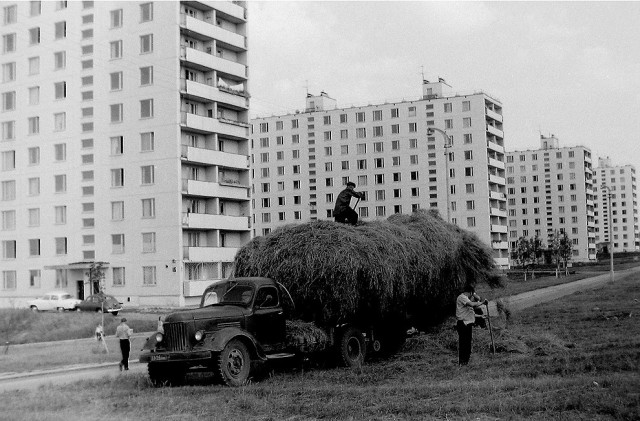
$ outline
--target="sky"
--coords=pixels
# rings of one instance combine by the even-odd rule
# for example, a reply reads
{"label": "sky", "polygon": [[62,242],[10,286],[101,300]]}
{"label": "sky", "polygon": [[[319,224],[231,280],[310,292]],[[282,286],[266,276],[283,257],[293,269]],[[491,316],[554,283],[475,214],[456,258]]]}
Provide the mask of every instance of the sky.
{"label": "sky", "polygon": [[249,69],[252,118],[285,114],[304,108],[306,92],[316,95],[323,91],[338,101],[338,107],[394,102],[419,98],[422,94],[421,78],[434,81],[441,76],[457,93],[483,91],[502,101],[506,151],[538,149],[540,135],[555,135],[563,146],[585,146],[591,149],[594,168],[598,157],[610,157],[613,165],[633,165],[640,171],[640,14],[640,2],[464,2],[434,1],[408,2],[333,1],[261,2],[249,1]]}

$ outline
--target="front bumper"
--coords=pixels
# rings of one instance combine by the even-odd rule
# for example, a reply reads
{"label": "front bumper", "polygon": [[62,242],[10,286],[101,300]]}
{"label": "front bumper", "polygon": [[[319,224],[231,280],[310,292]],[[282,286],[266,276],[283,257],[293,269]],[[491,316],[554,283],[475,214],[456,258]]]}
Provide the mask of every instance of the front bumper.
{"label": "front bumper", "polygon": [[174,362],[184,363],[188,365],[199,365],[212,359],[212,352],[208,350],[203,350],[201,351],[169,352],[149,352],[141,354],[139,358],[139,362],[144,363],[148,363],[152,362],[156,363],[176,363]]}

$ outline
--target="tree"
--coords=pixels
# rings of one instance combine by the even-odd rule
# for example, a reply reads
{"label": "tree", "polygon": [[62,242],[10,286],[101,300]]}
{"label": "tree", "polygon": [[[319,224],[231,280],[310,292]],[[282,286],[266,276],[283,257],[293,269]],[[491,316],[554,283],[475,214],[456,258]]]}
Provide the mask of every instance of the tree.
{"label": "tree", "polygon": [[564,231],[563,236],[560,237],[559,242],[560,247],[559,248],[559,254],[564,264],[565,272],[565,276],[569,275],[568,274],[568,261],[572,258],[573,252],[573,246],[572,241]]}
{"label": "tree", "polygon": [[537,234],[535,237],[529,240],[529,249],[530,253],[529,260],[531,261],[532,271],[532,279],[535,278],[535,266],[543,253],[543,246],[542,241]]}
{"label": "tree", "polygon": [[516,246],[513,257],[520,263],[524,272],[524,280],[527,281],[527,266],[531,255],[530,248],[530,242],[526,237],[522,236],[516,241]]}
{"label": "tree", "polygon": [[105,275],[104,264],[103,262],[96,262],[92,262],[88,272],[86,274],[90,287],[91,293],[95,293],[94,288],[95,283],[98,283],[100,291],[98,292],[104,293],[104,279]]}

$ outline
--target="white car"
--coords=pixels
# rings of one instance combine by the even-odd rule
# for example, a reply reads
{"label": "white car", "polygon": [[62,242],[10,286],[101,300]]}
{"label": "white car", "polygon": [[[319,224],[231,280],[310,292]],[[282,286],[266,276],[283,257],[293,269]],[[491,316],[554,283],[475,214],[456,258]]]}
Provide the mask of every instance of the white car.
{"label": "white car", "polygon": [[41,311],[57,311],[61,312],[65,310],[75,310],[77,305],[82,301],[77,299],[76,299],[69,293],[62,291],[58,291],[54,292],[50,292],[39,298],[29,301],[28,305],[32,311],[36,312]]}

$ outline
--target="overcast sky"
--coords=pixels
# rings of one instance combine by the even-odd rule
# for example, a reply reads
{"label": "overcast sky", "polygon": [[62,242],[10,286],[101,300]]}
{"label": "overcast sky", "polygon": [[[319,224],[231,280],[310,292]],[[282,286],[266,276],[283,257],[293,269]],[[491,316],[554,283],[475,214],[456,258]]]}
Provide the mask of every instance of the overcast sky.
{"label": "overcast sky", "polygon": [[583,145],[592,149],[595,167],[598,157],[611,156],[614,165],[632,164],[640,171],[640,2],[334,2],[253,2],[249,4],[249,62],[252,117],[283,114],[304,108],[306,91],[316,95],[325,90],[342,107],[414,99],[421,96],[422,65],[426,79],[433,81],[442,76],[456,93],[483,90],[503,102],[505,146],[508,151],[539,148],[539,134],[556,134],[562,146]]}

